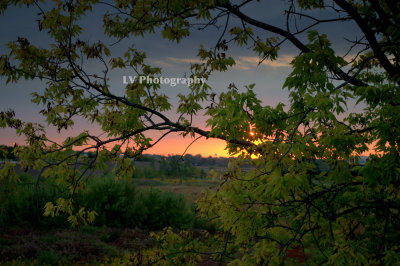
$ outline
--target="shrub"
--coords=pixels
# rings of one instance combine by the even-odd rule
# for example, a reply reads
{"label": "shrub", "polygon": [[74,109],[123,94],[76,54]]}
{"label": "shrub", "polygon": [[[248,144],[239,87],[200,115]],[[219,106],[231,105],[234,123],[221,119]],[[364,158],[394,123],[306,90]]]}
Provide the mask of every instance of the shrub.
{"label": "shrub", "polygon": [[24,226],[37,226],[64,227],[69,226],[65,216],[61,215],[58,217],[43,217],[43,211],[45,203],[51,201],[55,201],[58,197],[62,196],[62,188],[56,185],[49,180],[45,180],[41,181],[37,191],[35,186],[36,182],[30,175],[21,175],[19,183],[11,183],[6,180],[2,180],[2,188],[0,191],[0,199],[3,199],[0,203],[0,225],[3,226],[17,225]]}
{"label": "shrub", "polygon": [[193,209],[183,196],[152,189],[149,191],[138,191],[132,182],[122,180],[115,182],[114,178],[109,176],[105,176],[89,183],[86,191],[77,195],[76,203],[82,206],[87,206],[98,213],[93,225],[99,226],[120,227],[139,227],[145,229],[160,229],[164,227],[169,226],[176,228],[186,228],[191,227],[194,220],[195,214]]}
{"label": "shrub", "polygon": [[115,182],[113,178],[107,175],[100,178],[97,178],[88,183],[88,186],[85,192],[78,194],[75,200],[76,204],[82,206],[86,206],[97,213],[94,225],[98,226],[102,226],[104,225],[112,227],[128,227],[133,225],[131,221],[129,221],[129,215],[130,209],[134,207],[137,195],[136,187],[131,182],[125,181],[119,181]]}
{"label": "shrub", "polygon": [[187,228],[192,227],[195,216],[194,210],[182,195],[175,194],[171,192],[162,192],[156,189],[152,189],[145,193],[141,193],[139,197],[142,205],[138,212],[136,214],[137,225],[142,228],[151,229],[161,229],[167,226],[170,226],[176,228]]}

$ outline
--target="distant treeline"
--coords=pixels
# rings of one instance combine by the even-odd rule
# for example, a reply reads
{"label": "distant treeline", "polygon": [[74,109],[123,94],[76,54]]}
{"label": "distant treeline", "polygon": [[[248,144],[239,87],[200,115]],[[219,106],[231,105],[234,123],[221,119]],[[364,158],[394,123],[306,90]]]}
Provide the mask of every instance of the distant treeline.
{"label": "distant treeline", "polygon": [[[132,163],[134,163],[136,167],[133,176],[135,178],[205,178],[207,175],[210,169],[226,169],[230,158],[218,157],[203,157],[200,155],[193,155],[187,154],[183,156],[176,155],[170,156],[172,155],[167,156],[143,154],[136,158],[132,159]],[[5,160],[18,161],[18,158],[13,154],[14,147],[10,146],[0,145],[0,161]],[[90,158],[95,158],[95,152],[86,152],[85,155]]]}
{"label": "distant treeline", "polygon": [[183,161],[179,160],[179,156],[171,156],[167,157],[163,157],[159,160],[152,160],[147,163],[143,163],[143,161],[136,161],[135,164],[136,168],[133,174],[133,178],[204,178],[207,176],[207,172],[202,168],[197,167],[193,165],[188,161]]}
{"label": "distant treeline", "polygon": [[172,156],[150,155],[143,155],[134,160],[136,169],[134,173],[134,177],[139,178],[153,178],[157,177],[166,178],[206,178],[209,169],[218,168],[226,168],[229,160],[228,158],[223,158],[203,157],[199,155]]}
{"label": "distant treeline", "polygon": [[187,154],[183,156],[175,155],[164,156],[160,155],[152,155],[144,154],[134,160],[137,161],[145,161],[149,162],[154,161],[173,160],[185,163],[189,163],[194,166],[219,167],[227,167],[229,160],[229,158],[223,157],[203,157],[200,155],[195,155]]}

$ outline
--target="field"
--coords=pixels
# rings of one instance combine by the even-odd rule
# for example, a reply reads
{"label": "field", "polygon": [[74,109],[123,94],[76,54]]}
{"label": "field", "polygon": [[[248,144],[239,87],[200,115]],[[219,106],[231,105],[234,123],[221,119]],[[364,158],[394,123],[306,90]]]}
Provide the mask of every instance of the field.
{"label": "field", "polygon": [[201,197],[203,191],[207,189],[212,189],[216,187],[218,183],[207,179],[196,179],[184,180],[181,185],[179,179],[167,179],[162,181],[157,179],[135,179],[134,181],[138,188],[147,190],[152,188],[156,188],[161,190],[170,192],[182,195],[191,202],[195,203],[194,202]]}

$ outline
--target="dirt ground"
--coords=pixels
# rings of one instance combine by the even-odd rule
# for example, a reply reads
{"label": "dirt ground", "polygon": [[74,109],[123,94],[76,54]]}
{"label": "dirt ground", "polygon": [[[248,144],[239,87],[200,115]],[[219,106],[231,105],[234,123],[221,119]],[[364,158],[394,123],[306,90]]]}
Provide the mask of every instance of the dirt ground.
{"label": "dirt ground", "polygon": [[126,251],[133,251],[149,247],[153,245],[153,241],[149,236],[149,232],[144,230],[138,229],[99,228],[91,227],[83,227],[79,229],[59,229],[43,230],[28,228],[18,228],[0,229],[0,258],[4,261],[16,259],[20,257],[27,259],[31,259],[35,258],[45,260],[44,262],[51,264],[51,260],[58,259],[62,264],[71,261],[85,263],[90,263],[101,260],[105,257],[114,257],[119,255]]}

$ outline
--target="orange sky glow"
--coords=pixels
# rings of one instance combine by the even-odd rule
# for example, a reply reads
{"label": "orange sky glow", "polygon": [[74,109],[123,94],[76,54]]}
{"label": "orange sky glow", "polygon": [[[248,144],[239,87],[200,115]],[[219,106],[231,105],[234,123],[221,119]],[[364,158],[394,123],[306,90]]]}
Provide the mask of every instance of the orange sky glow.
{"label": "orange sky glow", "polygon": [[[200,155],[204,157],[232,157],[225,148],[226,146],[226,142],[219,139],[207,139],[204,137],[194,141],[196,139],[188,137],[184,138],[179,135],[172,135],[162,140],[153,147],[143,152],[146,154],[155,154],[167,156],[170,155],[180,155],[185,154]],[[8,137],[6,135],[0,136],[0,144],[3,145],[13,146],[15,143],[19,145],[25,145],[25,140],[21,137],[17,137],[13,134],[9,134]],[[368,156],[376,153],[375,148],[376,143],[369,145],[369,151],[359,155],[363,156]],[[113,143],[105,146],[110,149],[117,143]],[[57,142],[62,143],[63,139],[59,136]],[[254,136],[253,131],[249,135]],[[9,133],[13,131],[9,129]],[[155,141],[158,138],[154,138]]]}
{"label": "orange sky glow", "polygon": [[[219,139],[207,139],[203,136],[195,141],[195,138],[187,137],[184,138],[176,133],[175,135],[169,135],[152,147],[144,152],[146,154],[155,154],[167,156],[170,155],[180,155],[185,154],[200,155],[204,157],[232,157],[225,148],[226,146],[226,142]],[[25,145],[24,138],[15,136],[15,131],[11,129],[3,129],[4,135],[0,136],[0,144],[12,146],[15,143],[19,145]],[[368,145],[370,150],[358,155],[365,156],[376,153],[375,148],[376,143],[372,143],[374,144]],[[53,136],[52,140],[62,143],[66,136],[62,136],[57,134],[49,134]],[[106,148],[111,149],[114,145],[119,143],[114,142],[106,145]],[[154,141],[158,139],[157,136],[152,136]],[[250,132],[251,137],[255,135],[255,132]],[[122,146],[122,150],[126,149]],[[74,137],[74,134],[69,135]]]}
{"label": "orange sky glow", "polygon": [[179,155],[185,152],[186,148],[190,145],[185,154],[190,154],[195,155],[199,154],[204,157],[212,156],[213,157],[229,157],[229,153],[225,150],[226,142],[222,140],[216,139],[209,139],[201,138],[195,142],[191,146],[190,143],[194,140],[190,138],[181,138],[178,137],[162,141],[155,146],[144,152],[148,154],[173,155]]}
{"label": "orange sky glow", "polygon": [[[222,140],[216,139],[207,139],[203,137],[192,143],[194,139],[188,137],[184,138],[178,135],[174,135],[166,138],[162,140],[153,147],[149,149],[144,152],[146,154],[173,155],[190,154],[195,155],[199,154],[204,157],[230,157],[229,153],[225,150],[226,142]],[[26,145],[23,137],[16,137],[13,130],[7,130],[3,129],[7,134],[0,136],[0,144],[3,145],[13,146],[14,143],[21,145]],[[55,140],[55,138],[52,139],[60,143],[65,139],[59,136]],[[107,146],[107,148],[111,148],[118,143],[113,143]]]}

